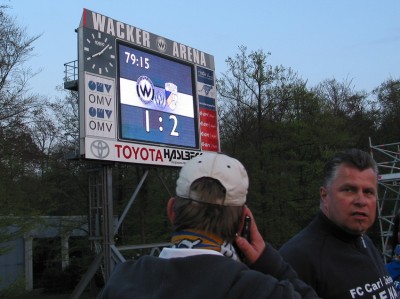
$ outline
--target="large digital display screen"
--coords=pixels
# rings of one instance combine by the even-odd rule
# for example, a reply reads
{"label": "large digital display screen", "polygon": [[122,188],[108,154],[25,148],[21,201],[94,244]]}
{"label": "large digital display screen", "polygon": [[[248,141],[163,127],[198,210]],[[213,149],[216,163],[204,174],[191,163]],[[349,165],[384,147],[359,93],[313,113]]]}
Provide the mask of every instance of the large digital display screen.
{"label": "large digital display screen", "polygon": [[117,101],[119,105],[119,126],[118,135],[120,140],[161,145],[170,145],[184,148],[199,149],[199,138],[198,117],[194,79],[194,66],[159,54],[155,55],[151,52],[127,43],[117,41]]}

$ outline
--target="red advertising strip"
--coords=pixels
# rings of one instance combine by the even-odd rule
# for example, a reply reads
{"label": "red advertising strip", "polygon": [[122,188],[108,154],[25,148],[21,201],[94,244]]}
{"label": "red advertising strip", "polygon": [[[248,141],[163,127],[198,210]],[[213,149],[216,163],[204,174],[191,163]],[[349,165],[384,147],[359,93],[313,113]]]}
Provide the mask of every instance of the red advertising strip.
{"label": "red advertising strip", "polygon": [[202,150],[218,152],[219,150],[218,132],[217,115],[215,110],[210,110],[200,107],[200,120],[201,148]]}

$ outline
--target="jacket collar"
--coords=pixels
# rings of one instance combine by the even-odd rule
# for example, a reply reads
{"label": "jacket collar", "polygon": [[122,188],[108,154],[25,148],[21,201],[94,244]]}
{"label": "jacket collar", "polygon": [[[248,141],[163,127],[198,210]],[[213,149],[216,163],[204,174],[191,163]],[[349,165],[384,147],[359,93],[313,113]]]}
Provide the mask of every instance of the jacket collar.
{"label": "jacket collar", "polygon": [[[363,234],[354,234],[350,233],[337,225],[333,222],[321,211],[320,210],[315,220],[316,223],[317,221],[321,225],[330,233],[337,238],[345,242],[353,242],[358,246],[366,247],[365,243],[363,239]],[[361,242],[362,244],[359,243]]]}

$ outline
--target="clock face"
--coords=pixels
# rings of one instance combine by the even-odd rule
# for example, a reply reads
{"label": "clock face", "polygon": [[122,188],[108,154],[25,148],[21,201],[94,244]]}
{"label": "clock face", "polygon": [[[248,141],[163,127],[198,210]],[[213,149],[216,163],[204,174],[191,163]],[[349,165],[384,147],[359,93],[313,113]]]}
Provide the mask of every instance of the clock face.
{"label": "clock face", "polygon": [[115,63],[115,58],[114,39],[108,35],[98,31],[87,31],[84,37],[84,54],[85,70],[102,75],[114,75]]}

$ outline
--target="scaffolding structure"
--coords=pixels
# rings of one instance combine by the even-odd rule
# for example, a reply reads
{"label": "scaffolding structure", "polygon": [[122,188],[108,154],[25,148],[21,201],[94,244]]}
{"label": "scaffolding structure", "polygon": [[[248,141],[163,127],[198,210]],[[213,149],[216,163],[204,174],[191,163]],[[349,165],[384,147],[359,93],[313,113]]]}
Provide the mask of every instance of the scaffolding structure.
{"label": "scaffolding structure", "polygon": [[396,214],[400,212],[400,142],[396,143],[387,144],[373,145],[370,138],[370,152],[372,156],[377,163],[379,172],[378,183],[378,192],[379,198],[377,204],[378,221],[379,225],[382,252],[385,262],[391,259],[392,247],[391,241],[394,228],[394,219]]}

